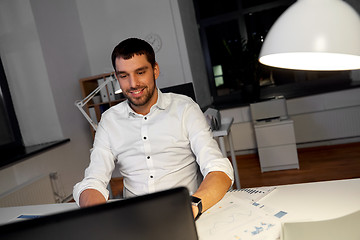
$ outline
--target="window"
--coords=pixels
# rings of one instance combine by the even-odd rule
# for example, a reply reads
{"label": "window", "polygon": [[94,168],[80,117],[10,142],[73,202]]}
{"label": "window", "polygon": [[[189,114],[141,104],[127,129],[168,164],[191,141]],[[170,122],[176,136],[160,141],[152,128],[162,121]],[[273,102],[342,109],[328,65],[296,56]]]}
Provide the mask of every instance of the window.
{"label": "window", "polygon": [[289,99],[314,94],[345,89],[360,86],[351,80],[349,71],[324,72],[316,71],[301,71],[273,68],[262,65],[258,61],[258,55],[266,35],[275,21],[295,0],[232,0],[225,3],[212,0],[193,0],[198,23],[200,27],[199,30],[204,52],[207,71],[209,78],[209,84],[214,101],[214,107],[221,108],[243,105],[272,98],[281,95]]}
{"label": "window", "polygon": [[218,87],[222,85],[224,85],[224,81],[222,67],[221,65],[217,65],[213,67],[214,77],[216,87]]}
{"label": "window", "polygon": [[22,146],[22,139],[19,127],[14,110],[10,93],[2,63],[0,58],[0,131],[0,149],[2,150],[6,147],[14,146],[14,147],[18,146]]}
{"label": "window", "polygon": [[14,109],[10,92],[2,62],[0,57],[0,152],[1,156],[0,161],[0,169],[11,165],[17,162],[33,155],[60,145],[69,141],[69,139],[62,140],[30,146],[24,146],[19,126]]}
{"label": "window", "polygon": [[238,6],[237,0],[226,0],[226,4],[222,4],[218,2],[220,1],[214,0],[200,0],[198,1],[194,1],[194,5],[195,4],[197,9],[197,13],[200,19],[206,19],[224,14],[227,14],[232,12],[239,7]]}

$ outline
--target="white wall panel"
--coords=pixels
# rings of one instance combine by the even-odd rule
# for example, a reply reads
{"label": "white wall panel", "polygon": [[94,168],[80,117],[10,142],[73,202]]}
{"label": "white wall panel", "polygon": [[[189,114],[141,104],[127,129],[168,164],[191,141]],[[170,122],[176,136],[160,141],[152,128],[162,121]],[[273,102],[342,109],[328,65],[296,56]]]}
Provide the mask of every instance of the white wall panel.
{"label": "white wall panel", "polygon": [[235,151],[245,150],[254,149],[256,148],[256,142],[254,130],[251,122],[246,122],[244,123],[237,123],[233,124],[232,128],[231,128],[234,146]]}
{"label": "white wall panel", "polygon": [[297,143],[299,143],[328,140],[340,138],[346,138],[360,136],[360,105],[355,107],[344,108],[327,111],[323,111],[315,113],[305,114],[293,116],[296,140]]}
{"label": "white wall panel", "polygon": [[160,50],[156,55],[160,68],[161,73],[157,82],[158,86],[161,88],[193,81],[190,79],[186,79],[181,60],[175,27],[173,20],[171,5],[169,0],[158,0],[154,1],[138,0],[125,1],[111,0],[105,0],[101,1],[95,0],[76,0],[90,64],[92,75],[113,71],[110,58],[113,48],[121,41],[129,37],[135,37],[144,39],[148,34],[153,33],[158,34],[162,40],[162,46]]}

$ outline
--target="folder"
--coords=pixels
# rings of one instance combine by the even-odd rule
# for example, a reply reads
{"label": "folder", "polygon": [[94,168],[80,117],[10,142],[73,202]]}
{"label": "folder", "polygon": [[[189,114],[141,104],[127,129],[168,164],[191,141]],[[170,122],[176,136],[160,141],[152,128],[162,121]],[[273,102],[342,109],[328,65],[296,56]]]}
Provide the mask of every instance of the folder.
{"label": "folder", "polygon": [[[113,81],[108,82],[107,87],[107,88],[109,96],[109,100],[111,101],[115,101],[115,95],[114,88],[112,82]],[[105,80],[107,80],[111,77],[109,77]]]}

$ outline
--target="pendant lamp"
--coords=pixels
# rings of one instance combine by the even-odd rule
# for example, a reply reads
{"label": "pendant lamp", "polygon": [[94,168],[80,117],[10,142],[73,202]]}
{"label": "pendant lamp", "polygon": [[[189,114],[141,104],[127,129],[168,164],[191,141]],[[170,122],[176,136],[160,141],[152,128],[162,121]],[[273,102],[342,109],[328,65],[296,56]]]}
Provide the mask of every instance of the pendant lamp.
{"label": "pendant lamp", "polygon": [[298,0],[285,11],[273,25],[266,37],[259,55],[259,61],[265,65],[287,69],[328,71],[333,70],[349,70],[360,69],[360,16],[350,5],[341,0]]}

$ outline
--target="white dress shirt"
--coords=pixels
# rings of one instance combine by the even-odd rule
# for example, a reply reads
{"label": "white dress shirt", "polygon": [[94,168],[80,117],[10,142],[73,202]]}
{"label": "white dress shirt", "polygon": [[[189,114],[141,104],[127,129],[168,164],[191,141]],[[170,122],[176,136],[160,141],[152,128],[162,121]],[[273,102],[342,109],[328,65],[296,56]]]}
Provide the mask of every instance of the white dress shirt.
{"label": "white dress shirt", "polygon": [[212,133],[200,108],[192,99],[186,96],[170,93],[162,93],[158,89],[158,100],[147,115],[141,115],[134,112],[130,107],[128,101],[121,102],[103,113],[96,134],[91,155],[90,165],[85,172],[85,178],[74,187],[74,198],[78,204],[80,193],[86,189],[95,189],[101,192],[107,200],[108,192],[106,188],[116,164],[119,164],[119,170],[124,179],[124,197],[136,196],[180,186],[186,186],[191,194],[195,192],[202,180],[209,172],[216,171],[225,172],[233,182],[233,169],[229,160],[223,157],[217,143],[212,137]]}

